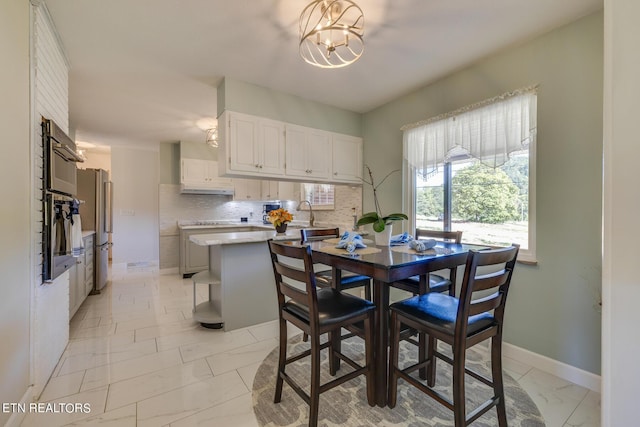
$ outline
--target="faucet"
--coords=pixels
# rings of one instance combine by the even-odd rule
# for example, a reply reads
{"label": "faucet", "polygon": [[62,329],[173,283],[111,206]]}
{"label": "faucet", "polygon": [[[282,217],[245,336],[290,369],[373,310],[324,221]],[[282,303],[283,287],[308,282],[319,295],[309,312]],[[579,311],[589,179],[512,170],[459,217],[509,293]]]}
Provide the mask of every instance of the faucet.
{"label": "faucet", "polygon": [[299,211],[303,203],[307,203],[309,206],[310,215],[309,220],[309,227],[313,227],[314,225],[314,220],[315,220],[313,212],[312,205],[309,200],[301,200],[296,208],[297,211]]}

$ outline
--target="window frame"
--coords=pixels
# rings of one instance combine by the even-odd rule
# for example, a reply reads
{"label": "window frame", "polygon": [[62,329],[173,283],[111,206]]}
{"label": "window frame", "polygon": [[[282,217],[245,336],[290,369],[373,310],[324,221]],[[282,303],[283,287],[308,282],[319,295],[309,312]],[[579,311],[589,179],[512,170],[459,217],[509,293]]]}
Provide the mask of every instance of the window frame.
{"label": "window frame", "polygon": [[[537,142],[535,137],[528,146],[529,154],[529,192],[528,197],[529,201],[528,222],[528,248],[519,250],[518,262],[534,265],[537,265],[536,246],[536,164]],[[416,226],[416,169],[410,165],[405,155],[403,156],[403,206],[404,212],[407,212],[409,218],[408,222],[409,232],[415,232]],[[443,230],[445,225],[445,220],[443,220]]]}

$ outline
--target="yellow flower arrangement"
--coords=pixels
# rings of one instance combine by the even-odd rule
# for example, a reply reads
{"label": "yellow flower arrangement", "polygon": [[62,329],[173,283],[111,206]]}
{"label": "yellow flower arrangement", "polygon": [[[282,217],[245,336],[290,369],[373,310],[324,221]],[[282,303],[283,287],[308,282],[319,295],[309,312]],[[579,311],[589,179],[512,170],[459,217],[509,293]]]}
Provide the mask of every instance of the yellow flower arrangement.
{"label": "yellow flower arrangement", "polygon": [[280,208],[275,210],[270,211],[268,215],[268,219],[275,227],[279,227],[281,225],[289,222],[293,220],[293,215],[284,208]]}

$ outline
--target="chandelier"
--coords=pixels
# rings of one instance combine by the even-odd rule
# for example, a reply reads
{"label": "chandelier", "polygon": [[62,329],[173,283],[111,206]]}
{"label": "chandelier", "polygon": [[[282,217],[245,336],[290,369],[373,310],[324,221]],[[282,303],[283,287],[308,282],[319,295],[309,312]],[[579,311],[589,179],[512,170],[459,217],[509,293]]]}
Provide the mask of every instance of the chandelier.
{"label": "chandelier", "polygon": [[363,53],[364,17],[361,9],[352,0],[314,0],[301,12],[299,29],[300,33],[299,53],[308,64],[323,68],[338,68],[346,66],[358,60]]}
{"label": "chandelier", "polygon": [[219,146],[218,141],[218,131],[217,126],[206,130],[206,143],[210,146],[216,148]]}

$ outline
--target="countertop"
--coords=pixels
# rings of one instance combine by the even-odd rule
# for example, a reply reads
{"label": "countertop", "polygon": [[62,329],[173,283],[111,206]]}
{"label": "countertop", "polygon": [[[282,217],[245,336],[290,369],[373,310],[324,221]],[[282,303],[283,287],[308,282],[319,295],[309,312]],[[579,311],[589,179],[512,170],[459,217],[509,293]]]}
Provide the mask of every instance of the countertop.
{"label": "countertop", "polygon": [[274,229],[261,231],[247,231],[223,233],[218,233],[194,235],[190,236],[190,240],[196,244],[201,246],[220,245],[263,242],[270,239],[277,240],[300,240],[300,233],[299,229],[288,229],[284,234],[278,234]]}

